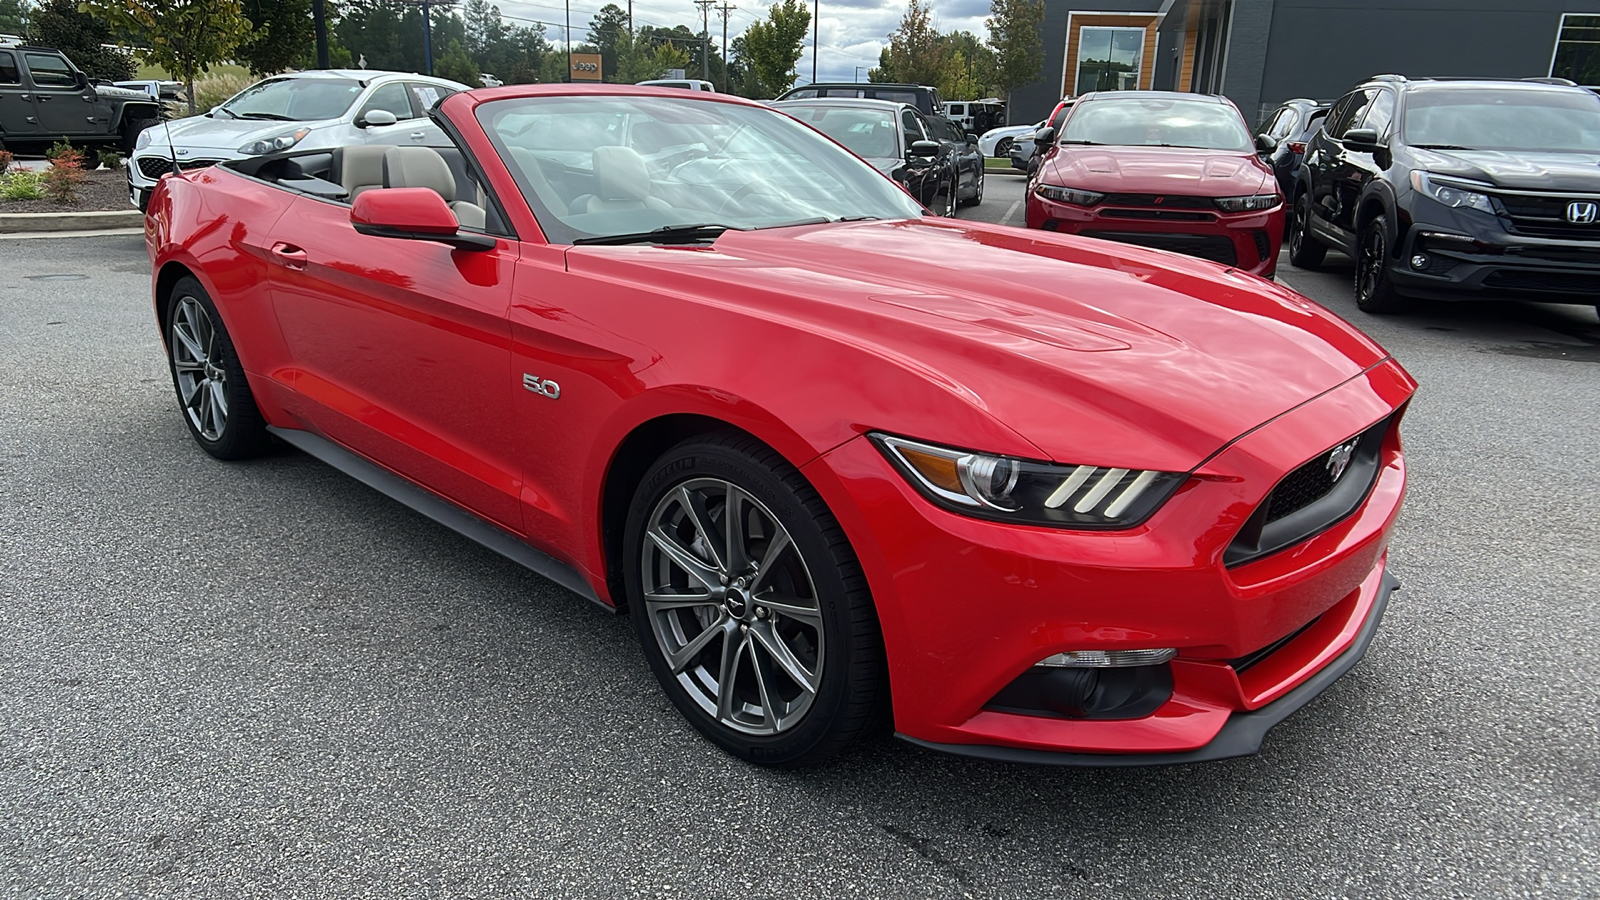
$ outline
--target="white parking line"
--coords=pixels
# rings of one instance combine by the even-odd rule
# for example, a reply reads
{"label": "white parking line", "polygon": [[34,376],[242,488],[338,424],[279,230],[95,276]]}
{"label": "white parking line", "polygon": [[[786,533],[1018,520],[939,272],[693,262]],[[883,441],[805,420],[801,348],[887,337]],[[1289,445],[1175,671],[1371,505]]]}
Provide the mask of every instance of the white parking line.
{"label": "white parking line", "polygon": [[1004,215],[1000,219],[999,224],[1008,224],[1022,204],[1022,200],[1017,200],[1012,203]]}

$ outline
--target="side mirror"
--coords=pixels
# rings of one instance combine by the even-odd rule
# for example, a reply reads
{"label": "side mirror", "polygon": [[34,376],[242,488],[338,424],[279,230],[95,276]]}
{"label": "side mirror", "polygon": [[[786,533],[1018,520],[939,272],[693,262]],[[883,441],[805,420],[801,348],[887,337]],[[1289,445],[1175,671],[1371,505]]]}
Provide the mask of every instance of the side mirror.
{"label": "side mirror", "polygon": [[80,71],[74,71],[74,83],[76,88],[80,89],[87,88],[91,82],[88,75]]}
{"label": "side mirror", "polygon": [[1279,145],[1278,139],[1268,134],[1258,134],[1255,139],[1255,145],[1258,153],[1262,155],[1267,155],[1273,153]]}
{"label": "side mirror", "polygon": [[926,158],[937,157],[940,151],[940,145],[937,141],[924,140],[920,140],[912,143],[908,151],[908,156]]}
{"label": "side mirror", "polygon": [[463,250],[486,250],[496,247],[496,240],[486,235],[460,232],[458,219],[439,194],[428,188],[373,188],[365,191],[356,197],[349,216],[357,233],[378,237],[442,242]]}
{"label": "side mirror", "polygon": [[970,133],[966,135],[966,142],[969,147],[976,147],[978,144],[978,135]]}
{"label": "side mirror", "polygon": [[1352,129],[1346,132],[1343,138],[1343,142],[1346,148],[1356,152],[1369,153],[1377,151],[1380,147],[1378,140],[1378,134],[1374,129]]}
{"label": "side mirror", "polygon": [[1036,131],[1032,137],[1036,145],[1043,146],[1053,144],[1056,138],[1057,133],[1055,128],[1047,126]]}
{"label": "side mirror", "polygon": [[384,126],[396,124],[398,120],[397,116],[389,110],[379,109],[373,109],[364,113],[357,122],[358,127]]}

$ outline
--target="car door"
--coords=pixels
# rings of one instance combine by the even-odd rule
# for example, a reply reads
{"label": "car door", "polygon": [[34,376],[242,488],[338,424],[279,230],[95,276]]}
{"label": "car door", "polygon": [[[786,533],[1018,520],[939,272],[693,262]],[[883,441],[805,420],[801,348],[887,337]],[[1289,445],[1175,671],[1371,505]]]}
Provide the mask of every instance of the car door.
{"label": "car door", "polygon": [[1315,134],[1308,144],[1303,166],[1309,186],[1312,229],[1342,243],[1347,243],[1347,236],[1336,226],[1339,200],[1336,190],[1336,177],[1344,152],[1343,144],[1339,139],[1348,127],[1351,108],[1358,107],[1364,109],[1368,99],[1367,89],[1358,89],[1339,99],[1326,117],[1324,128]]}
{"label": "car door", "polygon": [[443,243],[362,235],[352,228],[349,205],[300,196],[272,232],[272,301],[295,371],[293,385],[312,424],[338,442],[514,532],[521,533],[521,463],[512,451],[510,401],[521,382],[512,378],[507,315],[519,245],[503,236],[490,251],[456,250]]}
{"label": "car door", "polygon": [[39,128],[30,87],[24,83],[16,54],[9,50],[0,50],[0,135],[14,139],[21,136],[37,133]]}
{"label": "car door", "polygon": [[63,57],[56,54],[25,52],[23,54],[32,82],[32,95],[40,132],[44,134],[70,136],[94,133],[100,130],[96,121],[96,102],[98,96],[91,85],[80,86],[78,75]]}
{"label": "car door", "polygon": [[1356,228],[1356,217],[1360,199],[1379,170],[1373,153],[1351,148],[1346,145],[1344,135],[1353,130],[1370,128],[1367,119],[1381,120],[1380,137],[1386,128],[1394,110],[1394,93],[1387,88],[1372,88],[1363,92],[1363,97],[1353,102],[1346,122],[1340,132],[1338,162],[1333,172],[1334,190],[1337,202],[1332,222],[1353,239]]}
{"label": "car door", "polygon": [[942,171],[942,165],[938,157],[919,157],[911,153],[911,147],[916,142],[929,139],[919,116],[914,110],[908,107],[902,107],[900,112],[903,147],[907,162],[906,169],[906,185],[911,194],[922,204],[931,208],[941,184],[939,175]]}

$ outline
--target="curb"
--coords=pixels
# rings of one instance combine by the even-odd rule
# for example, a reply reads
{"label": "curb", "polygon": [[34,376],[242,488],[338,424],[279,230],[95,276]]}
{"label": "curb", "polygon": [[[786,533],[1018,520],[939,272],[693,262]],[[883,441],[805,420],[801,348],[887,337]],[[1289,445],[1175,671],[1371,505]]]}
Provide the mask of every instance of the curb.
{"label": "curb", "polygon": [[112,229],[143,228],[144,214],[135,208],[127,210],[107,211],[0,214],[0,234],[21,233],[85,232]]}

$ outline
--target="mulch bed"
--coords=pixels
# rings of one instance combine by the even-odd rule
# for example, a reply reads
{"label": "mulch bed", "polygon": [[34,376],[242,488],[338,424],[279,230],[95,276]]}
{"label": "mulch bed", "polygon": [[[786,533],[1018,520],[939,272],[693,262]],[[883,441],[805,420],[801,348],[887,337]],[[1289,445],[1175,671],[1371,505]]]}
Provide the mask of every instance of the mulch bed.
{"label": "mulch bed", "polygon": [[113,210],[118,211],[134,209],[129,200],[126,174],[122,168],[112,170],[98,169],[86,173],[85,179],[79,187],[79,202],[70,204],[61,204],[50,198],[35,200],[0,200],[0,214],[15,213],[79,212]]}

